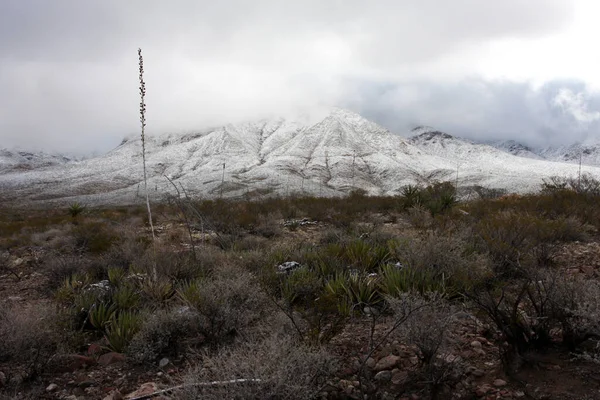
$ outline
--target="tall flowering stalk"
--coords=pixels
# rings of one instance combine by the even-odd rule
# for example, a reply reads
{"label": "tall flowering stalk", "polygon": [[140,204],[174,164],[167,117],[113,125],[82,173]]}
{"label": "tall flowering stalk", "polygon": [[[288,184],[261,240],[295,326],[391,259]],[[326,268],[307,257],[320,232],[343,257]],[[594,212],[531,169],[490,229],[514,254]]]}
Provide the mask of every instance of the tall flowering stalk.
{"label": "tall flowering stalk", "polygon": [[[145,83],[143,76],[144,71],[143,62],[142,50],[138,47],[139,71],[139,82],[140,84],[139,89],[141,101],[140,102],[140,111],[141,133],[142,152],[143,162],[143,169],[144,187],[146,198],[146,202],[149,222],[151,229],[153,240],[153,247],[156,238],[153,224],[147,184],[147,172],[146,168],[145,145],[146,108],[145,99],[146,92]],[[156,267],[155,265],[153,271],[155,280],[157,278]]]}

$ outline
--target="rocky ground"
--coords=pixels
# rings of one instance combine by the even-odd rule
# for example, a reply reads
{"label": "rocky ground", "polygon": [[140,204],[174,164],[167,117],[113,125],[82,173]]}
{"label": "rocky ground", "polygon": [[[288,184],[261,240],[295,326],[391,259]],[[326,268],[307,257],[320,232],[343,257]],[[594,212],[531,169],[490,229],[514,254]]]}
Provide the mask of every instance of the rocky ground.
{"label": "rocky ground", "polygon": [[[440,356],[446,360],[460,366],[448,398],[457,399],[600,399],[600,379],[597,375],[597,365],[564,352],[550,351],[536,356],[514,377],[505,377],[493,339],[497,333],[493,328],[467,313],[458,314],[457,323],[447,332],[451,349]],[[184,356],[176,359],[163,358],[155,365],[132,365],[123,354],[109,352],[99,343],[92,343],[75,354],[63,354],[50,360],[51,368],[32,387],[37,399],[101,399],[106,400],[160,398],[164,399],[177,398],[176,392],[160,392],[183,384],[185,372],[189,366]],[[371,330],[374,317],[368,315],[354,319],[328,346],[332,356],[342,360],[336,378],[324,383],[320,396],[328,398],[365,398],[416,400],[424,398],[421,389],[410,380],[418,379],[415,368],[418,363],[417,349],[404,344],[393,336],[385,337],[393,324],[392,319],[376,318],[371,340]],[[35,271],[42,256],[35,247],[10,249],[3,256],[3,262],[10,267],[0,275],[0,308],[12,303],[26,304],[32,308],[49,302],[51,297],[46,288],[45,276]],[[592,279],[600,275],[600,242],[593,241],[585,243],[573,243],[563,246],[556,256],[557,265],[569,274],[581,274]],[[19,379],[10,364],[0,362],[0,393],[9,380]],[[319,229],[318,225],[305,224],[304,228],[289,234],[309,241]],[[21,398],[22,392],[3,393],[0,398]],[[369,346],[370,340],[381,344],[372,353]]]}

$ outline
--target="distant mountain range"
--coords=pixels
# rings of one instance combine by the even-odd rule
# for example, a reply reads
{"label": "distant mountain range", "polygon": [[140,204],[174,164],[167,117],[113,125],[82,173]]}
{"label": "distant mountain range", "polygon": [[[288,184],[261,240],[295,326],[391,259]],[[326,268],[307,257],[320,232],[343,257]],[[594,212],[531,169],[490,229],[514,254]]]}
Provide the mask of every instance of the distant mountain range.
{"label": "distant mountain range", "polygon": [[[579,153],[585,154],[583,172],[600,176],[600,154],[597,148],[572,146],[554,150],[536,151],[514,142],[476,143],[425,127],[414,130],[411,138],[405,139],[355,113],[335,108],[319,121],[276,119],[224,126],[188,134],[168,134],[146,138],[148,183],[153,199],[175,192],[167,177],[192,196],[227,197],[304,193],[327,196],[341,195],[359,187],[372,194],[396,194],[400,188],[408,184],[432,182],[436,180],[457,181],[462,191],[477,185],[517,192],[537,191],[544,178],[555,175],[575,176],[578,172]],[[126,203],[139,202],[142,191],[142,165],[140,137],[125,138],[117,148],[104,155],[76,162],[65,157],[5,151],[0,152],[0,201],[14,201],[24,199],[41,202],[68,202],[76,200],[88,203]]]}

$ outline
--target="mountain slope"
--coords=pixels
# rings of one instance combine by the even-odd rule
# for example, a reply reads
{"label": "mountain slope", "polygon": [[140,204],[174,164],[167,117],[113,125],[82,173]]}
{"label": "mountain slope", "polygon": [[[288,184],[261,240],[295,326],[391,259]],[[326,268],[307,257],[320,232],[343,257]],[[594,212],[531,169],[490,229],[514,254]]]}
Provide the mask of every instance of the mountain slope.
{"label": "mountain slope", "polygon": [[[231,125],[209,129],[190,134],[168,134],[146,138],[148,185],[153,199],[175,192],[167,177],[183,188],[190,196],[235,197],[257,192],[286,194],[301,192],[331,196],[344,194],[355,188],[361,188],[373,194],[395,194],[403,185],[441,180],[456,181],[457,172],[459,186],[463,188],[475,185],[502,188],[515,192],[537,190],[543,178],[553,175],[576,175],[577,165],[536,160],[515,156],[490,146],[462,140],[440,132],[425,132],[408,140],[402,138],[352,112],[335,109],[316,123],[279,119]],[[135,137],[123,141],[118,147],[103,156],[44,168],[23,171],[7,170],[0,173],[0,186],[7,201],[24,198],[40,201],[60,200],[64,202],[75,200],[91,203],[123,203],[140,202],[142,191],[142,162],[140,139]],[[600,169],[586,167],[585,171],[600,173]]]}

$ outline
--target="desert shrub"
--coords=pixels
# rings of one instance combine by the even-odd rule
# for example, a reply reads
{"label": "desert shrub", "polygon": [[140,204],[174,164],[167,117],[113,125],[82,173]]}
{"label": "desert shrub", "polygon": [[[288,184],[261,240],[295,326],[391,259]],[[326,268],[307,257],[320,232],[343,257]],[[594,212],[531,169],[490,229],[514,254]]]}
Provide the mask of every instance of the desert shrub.
{"label": "desert shrub", "polygon": [[125,270],[128,270],[130,266],[141,259],[146,252],[149,243],[141,237],[132,232],[123,232],[121,239],[115,243],[110,248],[103,256],[104,261],[108,267],[118,267]]}
{"label": "desert shrub", "polygon": [[432,216],[446,211],[452,209],[457,202],[456,189],[453,184],[446,182],[436,182],[426,187],[409,185],[401,189],[399,202],[402,209],[407,210],[416,207],[423,207],[429,211]]}
{"label": "desert shrub", "polygon": [[418,204],[406,209],[406,218],[411,225],[416,228],[425,230],[432,227],[434,221],[430,213],[423,205]]}
{"label": "desert shrub", "polygon": [[401,239],[393,243],[392,250],[392,259],[399,260],[401,268],[387,267],[383,270],[383,281],[388,294],[393,295],[394,286],[401,291],[416,290],[421,293],[429,291],[441,291],[450,296],[456,295],[490,272],[486,257],[475,252],[471,246],[468,231],[458,231],[449,235],[444,233],[434,232],[422,237]]}
{"label": "desert shrub", "polygon": [[115,230],[106,223],[97,221],[86,221],[80,223],[71,230],[77,247],[86,251],[97,254],[105,252],[118,240],[118,236]]}
{"label": "desert shrub", "polygon": [[[186,390],[180,394],[180,399],[221,399],[225,398],[248,399],[305,399],[315,396],[324,383],[332,374],[335,369],[333,358],[321,349],[308,347],[285,336],[270,335],[220,350],[216,355],[205,354],[200,365],[185,380],[190,384]],[[211,384],[208,382],[223,382],[237,379],[246,379],[235,383]]]}
{"label": "desert shrub", "polygon": [[573,218],[560,218],[552,220],[525,213],[520,213],[505,211],[484,217],[476,226],[476,232],[481,240],[483,247],[490,255],[497,273],[504,275],[514,274],[522,264],[533,265],[537,264],[543,266],[551,262],[550,258],[552,249],[557,243],[568,241],[583,240],[587,237],[585,230],[581,223]]}
{"label": "desert shrub", "polygon": [[248,235],[249,236],[244,236],[234,241],[231,246],[231,250],[236,251],[266,250],[270,245],[270,241],[264,237]]}
{"label": "desert shrub", "polygon": [[479,199],[489,200],[490,199],[497,199],[501,197],[506,195],[507,193],[506,189],[497,188],[493,188],[477,185],[472,188],[475,193]]}
{"label": "desert shrub", "polygon": [[250,228],[250,233],[262,236],[262,237],[270,239],[281,235],[281,228],[280,221],[282,218],[280,213],[270,213],[266,214],[261,214],[259,215],[255,225]]}
{"label": "desert shrub", "polygon": [[600,196],[600,181],[589,174],[585,173],[578,177],[564,177],[554,176],[544,180],[541,189],[542,193],[550,193],[552,194],[567,191],[572,191],[580,194],[584,194],[590,196]]}
{"label": "desert shrub", "polygon": [[127,348],[128,357],[133,361],[137,363],[152,363],[164,356],[176,356],[180,354],[184,347],[184,339],[193,337],[197,332],[197,316],[188,309],[184,308],[169,310],[161,310],[154,313],[146,320],[144,320],[139,331],[133,337]]}
{"label": "desert shrub", "polygon": [[502,281],[498,280],[485,282],[473,288],[466,294],[478,310],[484,313],[495,326],[501,334],[496,338],[499,342],[501,360],[507,374],[512,374],[528,361],[529,354],[546,349],[553,344],[552,333],[553,329],[567,326],[568,320],[565,304],[558,306],[559,302],[552,299],[558,299],[560,284],[560,279],[557,274],[538,270],[534,268],[527,269],[523,268],[518,279],[511,281]]}
{"label": "desert shrub", "polygon": [[549,295],[549,305],[551,315],[557,322],[561,329],[563,344],[572,351],[588,339],[600,339],[600,285],[597,281],[563,277],[556,274],[546,274],[546,280],[551,288]]}
{"label": "desert shrub", "polygon": [[316,271],[303,267],[286,274],[278,274],[271,268],[264,271],[261,280],[262,288],[272,300],[289,319],[297,332],[300,339],[309,343],[315,344],[326,343],[338,334],[344,326],[352,310],[352,305],[348,300],[347,293],[343,289],[337,292],[327,291],[325,287],[325,279]]}
{"label": "desert shrub", "polygon": [[36,377],[45,370],[51,357],[55,354],[61,342],[60,318],[55,308],[45,305],[39,305],[35,307],[21,307],[4,305],[0,310],[0,361],[9,361],[17,368],[21,369],[27,378],[32,378]]}
{"label": "desert shrub", "polygon": [[219,274],[215,273],[213,277],[193,282],[183,286],[178,293],[181,300],[198,314],[198,330],[211,342],[218,343],[251,325],[261,317],[262,313],[268,309],[267,300],[260,289],[255,283],[253,276],[243,271],[229,270],[222,268]]}
{"label": "desert shrub", "polygon": [[432,399],[440,398],[444,390],[448,394],[464,373],[464,366],[456,356],[449,356],[448,330],[454,321],[453,307],[443,298],[436,294],[429,294],[423,298],[415,297],[413,306],[416,310],[399,328],[396,334],[406,343],[416,346],[420,363],[419,369],[413,372],[412,382],[424,382],[428,388]]}
{"label": "desert shrub", "polygon": [[75,256],[50,256],[43,262],[43,272],[48,278],[48,285],[50,289],[56,289],[68,278],[77,273],[85,273],[89,264],[88,260],[84,258]]}

